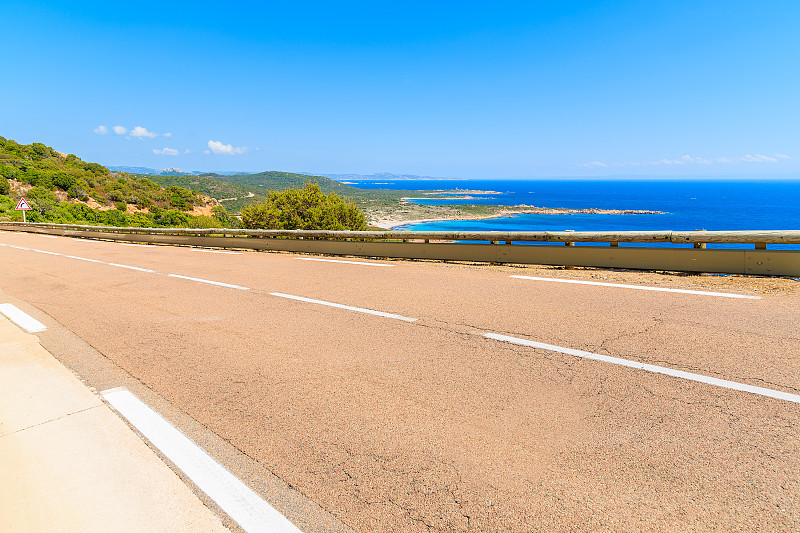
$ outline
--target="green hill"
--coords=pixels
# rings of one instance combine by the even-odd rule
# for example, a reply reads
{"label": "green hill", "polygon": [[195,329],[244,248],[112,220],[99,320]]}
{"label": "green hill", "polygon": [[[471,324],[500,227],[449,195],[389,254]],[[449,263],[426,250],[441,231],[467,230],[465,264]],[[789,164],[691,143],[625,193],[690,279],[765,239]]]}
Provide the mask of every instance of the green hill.
{"label": "green hill", "polygon": [[[266,194],[262,187],[236,184],[213,178],[209,175],[150,175],[146,177],[165,187],[178,186],[206,195],[216,200],[230,213],[237,213],[250,204],[265,202]],[[140,174],[136,177],[144,177]]]}
{"label": "green hill", "polygon": [[188,213],[200,207],[211,215],[211,207],[198,194],[179,186],[163,187],[149,179],[112,171],[97,163],[85,162],[73,154],[63,154],[41,143],[23,145],[0,136],[0,219],[20,220],[23,216],[14,208],[19,197],[24,196],[33,209],[26,216],[32,222],[90,223],[141,226],[215,225],[228,218],[222,209],[217,209],[217,222],[209,216],[201,217],[193,216]]}
{"label": "green hill", "polygon": [[250,187],[256,187],[266,191],[274,190],[301,189],[308,181],[317,182],[325,193],[335,192],[341,196],[352,196],[357,189],[322,176],[314,176],[277,171],[266,171],[255,174],[233,175],[228,176],[209,174],[201,175],[230,183],[238,184]]}
{"label": "green hill", "polygon": [[266,194],[270,190],[300,189],[309,181],[318,183],[324,193],[334,192],[346,199],[354,201],[360,208],[369,211],[379,208],[394,207],[398,206],[402,198],[419,195],[419,191],[380,189],[359,189],[322,176],[318,176],[275,171],[268,171],[255,174],[239,175],[221,175],[207,174],[203,175],[221,181],[252,187],[254,193]]}

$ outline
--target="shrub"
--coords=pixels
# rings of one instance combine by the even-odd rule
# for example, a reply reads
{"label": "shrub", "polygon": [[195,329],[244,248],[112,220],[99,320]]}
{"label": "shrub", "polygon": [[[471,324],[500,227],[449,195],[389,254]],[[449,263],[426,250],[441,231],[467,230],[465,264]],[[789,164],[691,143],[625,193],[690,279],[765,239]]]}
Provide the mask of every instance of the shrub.
{"label": "shrub", "polygon": [[303,189],[297,189],[270,192],[265,203],[251,205],[242,210],[241,214],[243,226],[247,228],[264,229],[308,229],[331,230],[366,230],[366,216],[355,204],[349,203],[334,193],[324,194],[318,183],[308,182]]}
{"label": "shrub", "polygon": [[73,186],[69,189],[68,194],[69,197],[82,199],[87,196],[85,190],[81,188]]}
{"label": "shrub", "polygon": [[62,190],[67,191],[76,185],[77,179],[72,175],[62,171],[60,172],[56,172],[52,177],[52,181],[53,185]]}
{"label": "shrub", "polygon": [[188,227],[193,228],[220,228],[224,226],[217,219],[213,217],[206,216],[200,215],[202,216],[194,216],[190,219],[188,223]]}
{"label": "shrub", "polygon": [[0,176],[0,195],[9,195],[10,193],[10,184],[8,180],[3,176]]}
{"label": "shrub", "polygon": [[0,165],[0,176],[10,179],[14,179],[17,177],[18,173],[17,169],[11,166],[5,165]]}

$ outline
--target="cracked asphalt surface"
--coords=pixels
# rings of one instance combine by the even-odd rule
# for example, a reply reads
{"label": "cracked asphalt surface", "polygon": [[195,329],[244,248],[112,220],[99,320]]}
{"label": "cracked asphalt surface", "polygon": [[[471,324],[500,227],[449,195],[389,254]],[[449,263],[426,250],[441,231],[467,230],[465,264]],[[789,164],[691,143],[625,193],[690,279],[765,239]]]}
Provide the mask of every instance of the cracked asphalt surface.
{"label": "cracked asphalt surface", "polygon": [[[750,530],[797,531],[800,527],[800,410],[799,404],[483,338],[489,332],[654,364],[787,392],[800,393],[800,284],[797,280],[708,276],[678,276],[655,273],[394,261],[391,268],[295,260],[299,255],[275,253],[209,254],[168,246],[137,247],[0,232],[0,242],[249,287],[243,291],[0,246],[0,288],[59,321],[139,381],[356,531],[624,531]],[[749,294],[763,298],[748,300],[510,279],[509,273]],[[270,296],[279,292],[418,318],[410,323]]]}

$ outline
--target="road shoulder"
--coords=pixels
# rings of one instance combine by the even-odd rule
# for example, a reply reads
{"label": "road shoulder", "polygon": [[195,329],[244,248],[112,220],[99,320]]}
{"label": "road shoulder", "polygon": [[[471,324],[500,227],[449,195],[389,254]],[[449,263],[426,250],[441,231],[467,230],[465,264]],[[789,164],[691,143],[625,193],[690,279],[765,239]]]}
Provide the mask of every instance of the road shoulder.
{"label": "road shoulder", "polygon": [[116,531],[228,531],[219,519],[99,397],[87,389],[78,379],[39,344],[37,337],[23,332],[4,317],[0,317],[0,495],[0,514],[3,518],[2,531],[78,531],[93,530]]}

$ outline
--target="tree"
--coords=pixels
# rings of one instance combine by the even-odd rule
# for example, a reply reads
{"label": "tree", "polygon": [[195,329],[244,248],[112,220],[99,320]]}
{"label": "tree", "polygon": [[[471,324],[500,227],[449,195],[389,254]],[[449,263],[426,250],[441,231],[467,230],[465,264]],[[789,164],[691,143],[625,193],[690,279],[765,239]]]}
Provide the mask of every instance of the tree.
{"label": "tree", "polygon": [[0,176],[0,195],[9,195],[10,193],[10,186],[9,182],[6,178],[1,175]]}
{"label": "tree", "polygon": [[265,203],[248,206],[241,211],[242,223],[245,228],[264,229],[366,230],[366,216],[355,204],[347,202],[335,193],[324,194],[317,182],[307,182],[303,189],[293,189],[282,191],[271,191]]}

